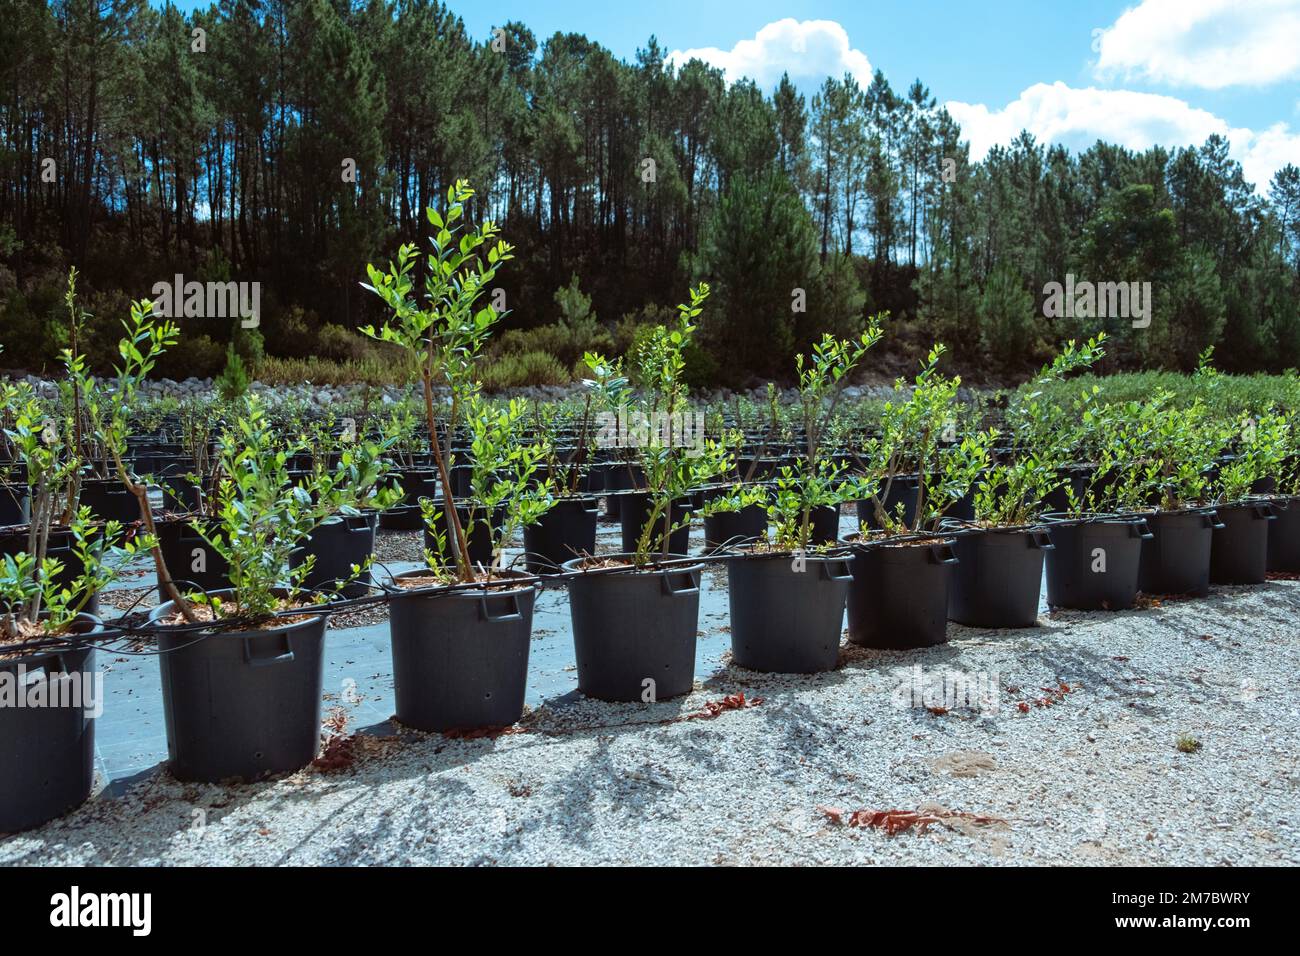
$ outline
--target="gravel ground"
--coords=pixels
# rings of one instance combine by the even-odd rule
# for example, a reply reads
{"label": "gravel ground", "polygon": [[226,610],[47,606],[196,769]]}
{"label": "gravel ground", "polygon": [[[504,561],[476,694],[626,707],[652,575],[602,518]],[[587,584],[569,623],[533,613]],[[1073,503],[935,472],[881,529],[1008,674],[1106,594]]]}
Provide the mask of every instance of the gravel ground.
{"label": "gravel ground", "polygon": [[[180,784],[161,770],[40,829],[0,840],[0,864],[729,864],[1300,864],[1297,806],[1299,710],[1292,687],[1300,667],[1300,582],[1275,580],[1256,588],[1220,588],[1205,600],[1150,602],[1141,610],[1117,613],[1056,612],[1026,631],[988,631],[951,626],[949,644],[919,652],[874,652],[845,646],[837,671],[810,677],[771,677],[729,666],[710,676],[686,699],[646,706],[560,701],[529,713],[517,733],[463,741],[382,727],[335,747],[337,770],[315,769],[264,783],[230,787]],[[897,835],[849,824],[851,810],[969,813]],[[708,716],[706,705],[743,692],[751,706]],[[964,695],[935,696],[945,675]]]}

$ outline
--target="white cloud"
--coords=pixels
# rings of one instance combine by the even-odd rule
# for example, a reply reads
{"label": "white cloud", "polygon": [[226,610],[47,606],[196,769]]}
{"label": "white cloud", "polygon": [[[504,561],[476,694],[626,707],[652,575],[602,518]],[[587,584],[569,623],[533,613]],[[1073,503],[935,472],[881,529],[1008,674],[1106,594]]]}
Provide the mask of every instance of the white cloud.
{"label": "white cloud", "polygon": [[1122,90],[1075,89],[1059,81],[1053,84],[1034,84],[1004,108],[991,110],[985,105],[952,101],[945,104],[971,145],[972,158],[981,159],[993,144],[1007,144],[1025,129],[1041,142],[1059,143],[1075,150],[1085,149],[1099,139],[1141,151],[1158,144],[1169,148],[1201,145],[1214,132],[1229,139],[1231,156],[1242,164],[1245,177],[1263,191],[1276,170],[1289,162],[1300,166],[1300,134],[1281,121],[1259,134],[1247,128],[1234,128],[1218,116],[1170,96]]}
{"label": "white cloud", "polygon": [[873,69],[865,53],[851,47],[847,33],[838,22],[826,20],[798,21],[789,17],[766,25],[751,39],[740,41],[729,51],[713,47],[671,51],[666,60],[678,66],[696,58],[723,69],[729,83],[744,77],[754,80],[761,89],[769,91],[779,83],[782,73],[788,73],[792,82],[804,90],[815,89],[827,75],[839,79],[847,71],[864,87],[870,83]]}
{"label": "white cloud", "polygon": [[1145,0],[1127,10],[1098,36],[1096,73],[1099,78],[1121,77],[1212,89],[1241,85],[1264,86],[1300,77],[1300,0]]}

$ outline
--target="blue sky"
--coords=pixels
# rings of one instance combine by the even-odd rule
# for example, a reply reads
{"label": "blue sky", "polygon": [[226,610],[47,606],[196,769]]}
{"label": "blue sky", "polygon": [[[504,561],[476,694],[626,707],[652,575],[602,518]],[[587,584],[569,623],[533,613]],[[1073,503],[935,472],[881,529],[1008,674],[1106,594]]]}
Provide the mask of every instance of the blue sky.
{"label": "blue sky", "polygon": [[[697,55],[727,69],[729,78],[748,75],[769,87],[785,69],[808,91],[827,73],[883,71],[900,91],[918,76],[963,125],[976,156],[1026,127],[1041,139],[1081,149],[1100,137],[1139,149],[1156,142],[1171,146],[1202,142],[1213,131],[1228,136],[1249,177],[1262,185],[1286,161],[1300,165],[1300,0],[1049,0],[872,2],[868,0],[801,2],[794,0],[558,0],[499,0],[489,3],[450,0],[473,35],[487,39],[494,24],[522,20],[542,41],[556,31],[581,32],[629,60],[653,33],[665,50]],[[183,10],[207,5],[181,0]]]}

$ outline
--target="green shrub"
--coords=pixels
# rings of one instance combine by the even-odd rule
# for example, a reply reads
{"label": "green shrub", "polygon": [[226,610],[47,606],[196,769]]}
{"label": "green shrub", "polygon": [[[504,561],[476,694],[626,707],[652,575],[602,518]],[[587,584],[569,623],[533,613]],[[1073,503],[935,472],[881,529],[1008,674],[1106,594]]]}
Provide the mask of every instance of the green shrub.
{"label": "green shrub", "polygon": [[990,273],[980,304],[979,316],[980,338],[985,354],[1003,368],[1014,368],[1022,365],[1031,357],[1035,336],[1035,299],[1024,286],[1016,269],[1000,264]]}
{"label": "green shrub", "polygon": [[223,401],[231,402],[246,394],[251,383],[243,362],[233,342],[227,348],[227,362],[224,370],[214,383]]}
{"label": "green shrub", "polygon": [[1110,405],[1148,401],[1159,392],[1170,392],[1174,407],[1185,408],[1200,398],[1216,418],[1235,418],[1242,414],[1257,414],[1274,405],[1291,410],[1300,410],[1300,382],[1294,374],[1284,375],[1257,374],[1238,376],[1223,374],[1208,377],[1188,375],[1174,372],[1149,371],[1108,375],[1085,374],[1038,388],[1031,381],[1017,390],[1023,395],[1035,390],[1042,391],[1042,400],[1068,407],[1085,391],[1097,386],[1099,404]]}
{"label": "green shrub", "polygon": [[615,324],[611,336],[611,351],[615,356],[630,355],[635,345],[638,330],[646,326],[667,325],[674,321],[676,313],[674,309],[650,303],[638,312],[625,313]]}
{"label": "green shrub", "polygon": [[237,323],[230,342],[245,368],[254,374],[259,370],[265,358],[265,341],[262,332],[258,329],[246,329]]}
{"label": "green shrub", "polygon": [[572,376],[554,356],[540,350],[521,353],[508,353],[489,360],[482,368],[480,377],[485,389],[491,391],[529,386],[564,385],[572,381]]}
{"label": "green shrub", "polygon": [[164,352],[157,362],[155,371],[158,376],[180,381],[189,377],[212,378],[222,373],[226,360],[226,349],[205,334],[194,335],[185,335],[179,345]]}
{"label": "green shrub", "polygon": [[330,324],[321,325],[315,336],[315,352],[322,358],[341,362],[360,361],[369,351],[367,342],[357,334],[341,326]]}
{"label": "green shrub", "polygon": [[316,332],[319,322],[314,313],[305,312],[299,305],[293,307],[262,323],[268,349],[273,355],[284,358],[309,358],[316,354],[315,342]]}
{"label": "green shrub", "polygon": [[346,385],[363,383],[375,386],[400,385],[411,381],[415,371],[413,365],[404,353],[394,353],[391,349],[373,348],[357,360],[339,361],[317,357],[305,358],[266,357],[255,378],[266,385],[296,385],[308,382],[317,385]]}

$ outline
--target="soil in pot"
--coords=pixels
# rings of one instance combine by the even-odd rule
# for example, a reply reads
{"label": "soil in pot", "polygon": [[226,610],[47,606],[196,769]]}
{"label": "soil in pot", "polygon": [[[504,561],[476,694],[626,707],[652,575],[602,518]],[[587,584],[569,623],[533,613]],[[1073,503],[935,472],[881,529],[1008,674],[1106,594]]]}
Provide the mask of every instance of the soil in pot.
{"label": "soil in pot", "polygon": [[[664,700],[688,693],[693,688],[702,565],[681,563],[662,568],[606,570],[628,560],[630,555],[614,555],[593,562],[578,558],[563,565],[567,572],[581,572],[568,580],[572,625],[580,692],[601,700],[627,702]],[[670,555],[670,560],[682,561],[683,555]]]}
{"label": "soil in pot", "polygon": [[517,574],[498,572],[493,579],[505,579],[501,586],[452,591],[435,588],[402,592],[401,581],[419,580],[426,572],[418,571],[398,575],[389,609],[397,719],[405,725],[430,732],[507,726],[519,721],[524,707],[535,590],[534,584],[508,583]]}
{"label": "soil in pot", "polygon": [[733,660],[737,665],[758,671],[782,673],[814,673],[832,670],[837,663],[844,617],[844,609],[852,576],[849,570],[849,559],[818,556],[758,555],[739,553],[728,562],[728,582]]}
{"label": "soil in pot", "polygon": [[535,574],[552,574],[558,572],[562,564],[577,557],[595,554],[597,526],[600,514],[598,497],[564,499],[557,502],[534,524],[524,528],[524,544],[528,572]]}
{"label": "soil in pot", "polygon": [[1180,594],[1202,596],[1209,593],[1212,532],[1219,523],[1214,509],[1203,508],[1178,511],[1153,512],[1145,515],[1152,538],[1143,541],[1138,576],[1139,591],[1150,594]]}
{"label": "soil in pot", "polygon": [[853,577],[847,599],[849,640],[864,647],[901,649],[935,645],[946,642],[951,569],[957,560],[952,550],[952,538],[941,538],[917,543],[858,546],[849,566]]}
{"label": "soil in pot", "polygon": [[1211,583],[1243,585],[1263,583],[1266,579],[1270,525],[1274,522],[1274,509],[1267,501],[1258,500],[1220,506],[1216,509],[1222,527],[1213,530],[1210,570]]}
{"label": "soil in pot", "polygon": [[[44,693],[46,703],[57,702],[57,706],[0,706],[0,833],[12,833],[40,825],[73,809],[88,799],[94,781],[94,707],[101,702],[98,696],[94,647],[70,647],[54,652],[42,652],[0,661],[0,680],[8,685],[10,693],[21,694],[27,703],[37,694]],[[75,630],[84,635],[103,629],[97,620],[84,614]]]}
{"label": "soil in pot", "polygon": [[[315,613],[286,619],[286,623],[204,634],[201,639],[192,631],[160,629],[157,634],[170,771],[180,781],[217,782],[230,778],[253,779],[269,774],[294,771],[313,761],[320,743],[325,617]],[[151,612],[151,620],[164,621],[176,614],[173,604],[166,601]],[[230,601],[230,592],[217,592],[216,596]]]}
{"label": "soil in pot", "polygon": [[[951,548],[958,561],[951,568],[948,618],[966,626],[988,628],[1021,628],[1036,626],[1043,578],[1044,552],[1050,553],[1052,545],[1046,532],[1040,529],[1019,530],[973,528],[954,537]],[[959,525],[949,522],[945,530],[956,531]]]}

